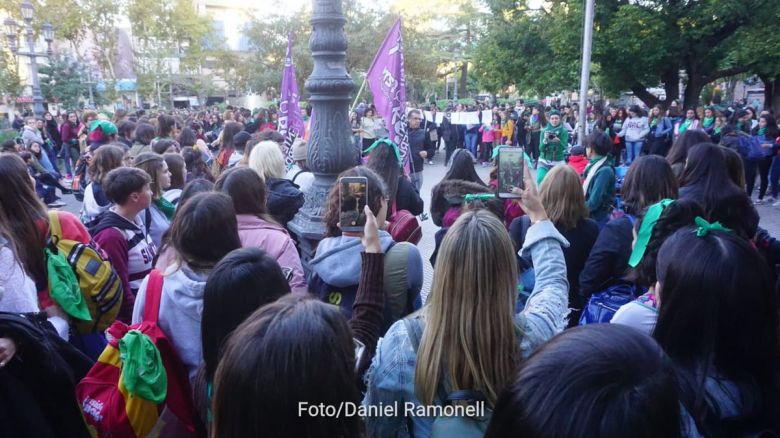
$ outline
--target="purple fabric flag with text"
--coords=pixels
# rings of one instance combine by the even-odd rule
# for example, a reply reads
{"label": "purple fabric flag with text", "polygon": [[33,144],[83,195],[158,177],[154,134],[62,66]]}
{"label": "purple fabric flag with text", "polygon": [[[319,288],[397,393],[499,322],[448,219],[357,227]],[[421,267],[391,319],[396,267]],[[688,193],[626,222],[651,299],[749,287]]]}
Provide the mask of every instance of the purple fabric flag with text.
{"label": "purple fabric flag with text", "polygon": [[408,142],[405,85],[404,60],[400,17],[391,28],[375,57],[367,74],[367,82],[373,95],[377,114],[384,119],[389,139],[398,145],[405,173],[410,174],[409,146]]}
{"label": "purple fabric flag with text", "polygon": [[285,138],[284,148],[285,158],[288,168],[292,165],[292,145],[296,138],[304,136],[305,128],[304,121],[301,114],[299,102],[300,98],[297,85],[295,68],[292,55],[292,35],[288,35],[288,45],[286,54],[281,87],[281,96],[279,104],[279,112],[278,127],[279,131]]}

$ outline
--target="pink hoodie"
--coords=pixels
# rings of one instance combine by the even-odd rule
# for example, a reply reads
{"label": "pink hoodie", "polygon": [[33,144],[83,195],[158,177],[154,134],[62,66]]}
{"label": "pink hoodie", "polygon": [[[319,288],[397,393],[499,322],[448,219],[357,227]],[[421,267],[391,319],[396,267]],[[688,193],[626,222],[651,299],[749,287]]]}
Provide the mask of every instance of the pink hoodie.
{"label": "pink hoodie", "polygon": [[243,247],[258,247],[265,251],[268,255],[276,260],[283,269],[287,268],[292,270],[292,277],[290,281],[290,286],[293,293],[307,294],[308,290],[299,256],[293,240],[282,226],[262,219],[252,215],[237,215],[239,235]]}

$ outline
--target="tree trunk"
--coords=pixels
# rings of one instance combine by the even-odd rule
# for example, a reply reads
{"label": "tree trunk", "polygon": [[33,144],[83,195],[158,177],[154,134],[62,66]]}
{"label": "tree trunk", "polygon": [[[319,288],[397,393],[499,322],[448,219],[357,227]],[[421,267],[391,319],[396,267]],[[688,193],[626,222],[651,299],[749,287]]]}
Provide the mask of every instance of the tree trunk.
{"label": "tree trunk", "polygon": [[647,89],[642,83],[637,82],[630,87],[630,88],[634,95],[645,103],[648,107],[652,107],[661,101],[658,98],[647,90]]}
{"label": "tree trunk", "polygon": [[778,78],[762,75],[758,75],[764,85],[764,109],[768,110],[772,108],[773,100],[776,93],[777,95],[777,86],[779,85],[776,80]]}
{"label": "tree trunk", "polygon": [[675,67],[667,71],[662,74],[661,78],[664,84],[665,94],[665,103],[667,108],[672,101],[679,99],[679,70]]}
{"label": "tree trunk", "polygon": [[464,60],[460,68],[461,74],[460,80],[458,85],[459,89],[458,95],[460,99],[467,98],[467,85],[468,67],[468,63]]}
{"label": "tree trunk", "polygon": [[698,106],[701,92],[706,84],[702,77],[698,76],[689,75],[688,81],[685,88],[684,95],[684,109],[694,109]]}
{"label": "tree trunk", "polygon": [[765,102],[765,108],[771,108],[775,114],[780,114],[780,75],[776,75],[773,80],[769,81],[772,85],[771,89],[772,91],[771,95],[766,96],[766,90],[770,87],[766,87],[766,82],[765,85],[765,97],[768,98]]}

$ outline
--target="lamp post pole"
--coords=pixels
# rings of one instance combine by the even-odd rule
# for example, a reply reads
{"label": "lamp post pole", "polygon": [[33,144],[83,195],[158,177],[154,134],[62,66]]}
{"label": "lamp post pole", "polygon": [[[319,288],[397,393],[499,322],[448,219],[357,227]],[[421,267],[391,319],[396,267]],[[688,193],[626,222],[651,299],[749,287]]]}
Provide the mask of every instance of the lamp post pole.
{"label": "lamp post pole", "polygon": [[349,106],[354,88],[354,83],[347,71],[345,65],[347,42],[343,29],[346,20],[343,13],[341,0],[313,0],[313,13],[310,21],[313,31],[309,45],[314,62],[312,74],[306,81],[305,88],[311,95],[310,100],[313,110],[311,121],[311,132],[307,153],[307,163],[315,177],[313,185],[305,195],[305,204],[288,226],[299,238],[303,265],[308,277],[311,271],[309,264],[317,244],[324,236],[325,227],[322,219],[328,194],[339,173],[357,164],[359,157],[358,152],[353,146],[349,121]]}
{"label": "lamp post pole", "polygon": [[20,55],[30,57],[30,62],[31,80],[32,84],[33,110],[36,117],[42,118],[44,111],[39,79],[37,61],[37,57],[47,57],[52,55],[51,44],[53,40],[53,29],[51,23],[45,22],[41,28],[44,38],[48,46],[47,53],[43,54],[35,52],[35,38],[32,24],[34,13],[34,6],[26,0],[20,5],[26,33],[26,39],[28,46],[28,52],[18,51],[16,41],[16,24],[14,20],[9,17],[4,22],[9,47],[14,54],[18,56]]}

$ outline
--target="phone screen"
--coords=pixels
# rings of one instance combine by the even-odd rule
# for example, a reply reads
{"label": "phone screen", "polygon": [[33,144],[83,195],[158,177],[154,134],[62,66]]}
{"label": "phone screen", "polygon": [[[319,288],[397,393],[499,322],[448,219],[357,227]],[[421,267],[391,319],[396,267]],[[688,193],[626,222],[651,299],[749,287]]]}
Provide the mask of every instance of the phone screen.
{"label": "phone screen", "polygon": [[503,148],[499,150],[498,159],[498,196],[502,198],[517,198],[520,196],[512,193],[512,189],[516,187],[524,190],[524,169],[523,165],[524,155],[524,148]]}
{"label": "phone screen", "polygon": [[340,226],[343,231],[363,231],[366,221],[366,217],[364,212],[364,208],[367,204],[367,179],[364,177],[344,177],[339,180],[340,194]]}

